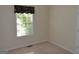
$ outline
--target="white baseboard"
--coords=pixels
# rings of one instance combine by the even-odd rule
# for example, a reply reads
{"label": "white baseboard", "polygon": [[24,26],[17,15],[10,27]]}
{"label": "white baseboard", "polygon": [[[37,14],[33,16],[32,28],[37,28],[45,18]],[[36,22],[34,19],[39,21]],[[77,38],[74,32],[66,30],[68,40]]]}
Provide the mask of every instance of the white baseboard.
{"label": "white baseboard", "polygon": [[62,48],[68,51],[73,54],[75,53],[71,50],[67,48],[66,48],[63,46],[55,42],[50,42],[49,40],[50,43],[60,47],[61,48]]}
{"label": "white baseboard", "polygon": [[48,40],[41,40],[43,41],[38,41],[27,44],[23,45],[21,45],[14,47],[6,49],[5,51],[7,51],[19,48],[25,47],[29,45],[33,45],[45,42]]}

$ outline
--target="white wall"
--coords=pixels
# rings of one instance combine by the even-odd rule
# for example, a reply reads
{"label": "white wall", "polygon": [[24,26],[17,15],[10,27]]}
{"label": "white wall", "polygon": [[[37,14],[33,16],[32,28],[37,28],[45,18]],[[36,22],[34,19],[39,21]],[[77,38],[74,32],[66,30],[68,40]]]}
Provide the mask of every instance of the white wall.
{"label": "white wall", "polygon": [[[3,37],[3,31],[2,20],[2,15],[0,15],[0,51],[4,50],[2,48],[4,45],[4,43],[3,40],[4,42]],[[1,10],[0,12],[1,14]]]}
{"label": "white wall", "polygon": [[76,35],[74,36],[76,36],[75,45],[75,49],[74,53],[78,53],[79,55],[79,6],[77,6],[76,17],[76,28],[75,26],[76,30],[75,31]]}
{"label": "white wall", "polygon": [[71,51],[73,51],[75,46],[75,22],[76,14],[75,16],[76,11],[76,7],[74,6],[35,6],[34,25],[34,35],[24,37],[18,38],[16,36],[16,21],[14,13],[14,9],[13,6],[1,6],[0,4],[0,51],[6,51],[4,50],[14,49],[20,47],[27,46],[27,45],[40,42],[47,41],[47,40],[51,42],[51,43],[55,43],[61,46],[62,46],[67,49]]}
{"label": "white wall", "polygon": [[50,42],[53,43],[54,43],[60,46],[65,48],[66,49],[71,50],[69,51],[74,51],[75,43],[75,27],[76,13],[76,6],[51,6],[50,9]]}
{"label": "white wall", "polygon": [[[49,35],[48,34],[48,16],[47,18],[48,14],[48,6],[35,6],[35,13],[34,17],[35,15],[34,20],[34,34],[30,36],[27,36],[19,38],[16,37],[16,21],[14,13],[14,9],[13,6],[7,6],[9,5],[3,6],[0,5],[0,22],[1,20],[0,25],[0,29],[1,27],[0,32],[0,49],[3,51],[16,48],[26,46],[30,44],[36,43],[39,42],[47,41]],[[1,33],[2,31],[2,35]]]}

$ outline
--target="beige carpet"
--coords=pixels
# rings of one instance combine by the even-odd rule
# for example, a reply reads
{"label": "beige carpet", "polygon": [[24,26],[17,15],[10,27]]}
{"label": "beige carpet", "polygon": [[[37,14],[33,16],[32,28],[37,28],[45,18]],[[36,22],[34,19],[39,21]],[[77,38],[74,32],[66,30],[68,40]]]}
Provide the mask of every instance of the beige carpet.
{"label": "beige carpet", "polygon": [[51,44],[47,42],[45,42],[43,43],[38,44],[31,46],[33,47],[25,47],[12,50],[8,51],[8,54],[69,54],[71,53],[55,45]]}

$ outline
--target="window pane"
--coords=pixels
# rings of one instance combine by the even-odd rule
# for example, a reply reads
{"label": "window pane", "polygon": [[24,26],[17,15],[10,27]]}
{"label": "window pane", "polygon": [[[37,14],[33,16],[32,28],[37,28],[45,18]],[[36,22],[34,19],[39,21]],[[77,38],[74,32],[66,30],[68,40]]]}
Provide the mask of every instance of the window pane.
{"label": "window pane", "polygon": [[33,21],[33,14],[28,13],[30,14],[22,13],[16,13],[17,22],[16,20],[17,24],[17,36],[23,36],[31,34],[33,30],[32,28],[34,27],[32,27],[33,23],[32,25]]}

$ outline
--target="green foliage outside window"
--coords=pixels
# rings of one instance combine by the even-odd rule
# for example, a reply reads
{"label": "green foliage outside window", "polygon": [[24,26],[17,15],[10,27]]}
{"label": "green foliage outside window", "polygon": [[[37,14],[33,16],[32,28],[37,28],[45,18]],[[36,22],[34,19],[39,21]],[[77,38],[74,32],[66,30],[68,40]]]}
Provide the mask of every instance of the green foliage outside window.
{"label": "green foliage outside window", "polygon": [[28,34],[32,32],[32,24],[31,17],[30,17],[32,14],[18,13],[16,13],[17,20],[19,20],[21,24],[20,24],[23,29],[24,29],[25,33],[29,33]]}

